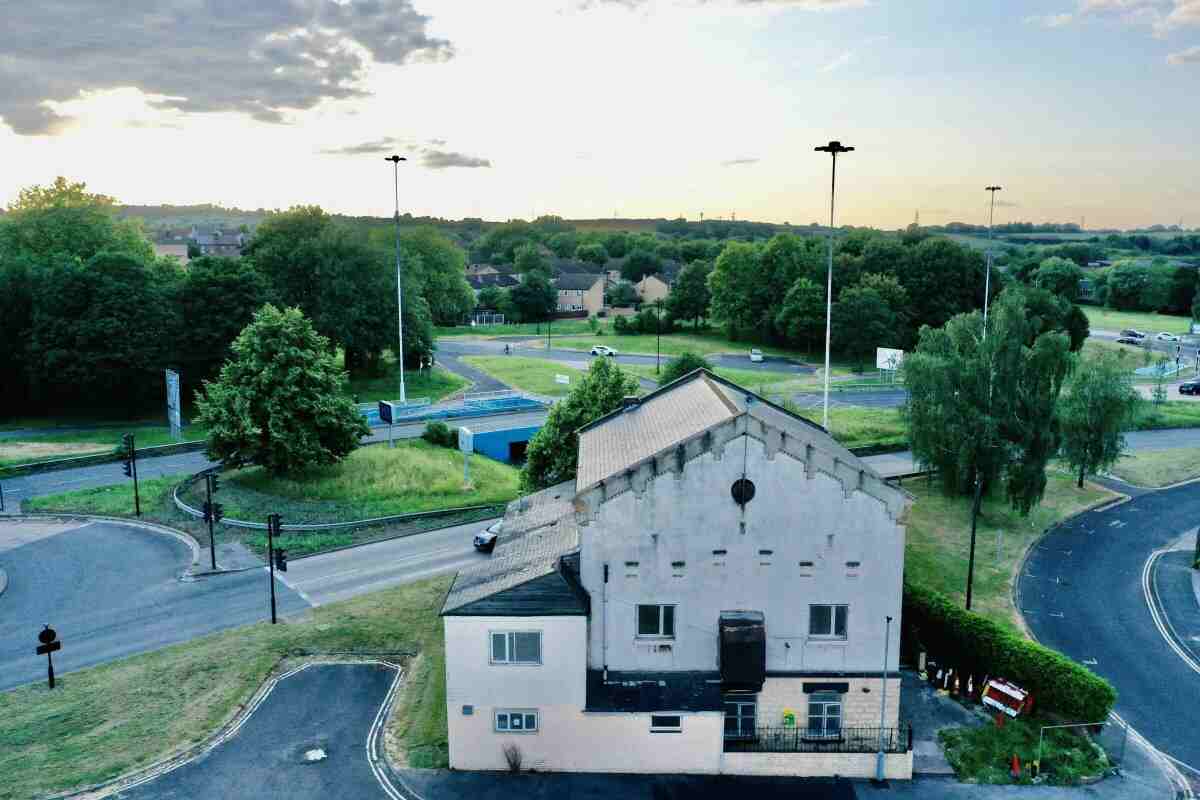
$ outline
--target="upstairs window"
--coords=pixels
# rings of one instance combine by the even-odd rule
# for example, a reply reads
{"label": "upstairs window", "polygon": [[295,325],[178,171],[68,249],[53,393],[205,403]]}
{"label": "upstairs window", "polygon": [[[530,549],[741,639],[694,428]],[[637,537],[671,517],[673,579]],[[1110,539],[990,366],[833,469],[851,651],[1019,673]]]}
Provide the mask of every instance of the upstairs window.
{"label": "upstairs window", "polygon": [[833,639],[847,639],[847,627],[848,605],[810,605],[810,613],[809,636]]}
{"label": "upstairs window", "polygon": [[541,632],[494,632],[489,635],[491,639],[491,648],[490,661],[494,664],[541,665]]}
{"label": "upstairs window", "polygon": [[645,637],[675,638],[675,605],[637,605],[637,636]]}

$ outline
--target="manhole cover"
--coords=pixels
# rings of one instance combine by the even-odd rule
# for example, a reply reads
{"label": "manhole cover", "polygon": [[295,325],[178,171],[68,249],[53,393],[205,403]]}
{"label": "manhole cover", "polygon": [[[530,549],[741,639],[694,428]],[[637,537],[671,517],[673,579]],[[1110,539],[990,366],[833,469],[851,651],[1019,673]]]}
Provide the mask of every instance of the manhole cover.
{"label": "manhole cover", "polygon": [[321,761],[327,758],[327,754],[324,748],[318,747],[314,747],[306,750],[303,754],[304,761],[311,763]]}

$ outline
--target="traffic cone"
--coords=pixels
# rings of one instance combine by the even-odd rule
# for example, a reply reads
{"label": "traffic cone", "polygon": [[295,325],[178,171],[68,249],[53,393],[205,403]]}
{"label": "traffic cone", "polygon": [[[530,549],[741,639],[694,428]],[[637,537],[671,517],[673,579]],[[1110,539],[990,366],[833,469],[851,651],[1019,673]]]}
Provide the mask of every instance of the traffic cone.
{"label": "traffic cone", "polygon": [[960,695],[960,676],[956,673],[954,677],[952,690],[951,691],[952,696],[957,697]]}
{"label": "traffic cone", "polygon": [[1019,779],[1021,774],[1021,768],[1019,758],[1016,754],[1013,753],[1011,767],[1011,777],[1015,780]]}
{"label": "traffic cone", "polygon": [[976,699],[975,695],[973,679],[973,675],[969,675],[967,683],[967,696],[974,700]]}

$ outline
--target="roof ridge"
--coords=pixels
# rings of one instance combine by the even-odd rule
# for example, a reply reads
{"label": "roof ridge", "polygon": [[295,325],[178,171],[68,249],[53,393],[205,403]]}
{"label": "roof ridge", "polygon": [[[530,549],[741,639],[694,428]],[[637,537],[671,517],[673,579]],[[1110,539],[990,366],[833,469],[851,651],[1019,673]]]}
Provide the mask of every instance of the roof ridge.
{"label": "roof ridge", "polygon": [[704,369],[701,376],[707,386],[717,397],[732,415],[736,416],[743,413],[733,402],[724,391],[721,390],[718,386],[711,378],[711,373]]}

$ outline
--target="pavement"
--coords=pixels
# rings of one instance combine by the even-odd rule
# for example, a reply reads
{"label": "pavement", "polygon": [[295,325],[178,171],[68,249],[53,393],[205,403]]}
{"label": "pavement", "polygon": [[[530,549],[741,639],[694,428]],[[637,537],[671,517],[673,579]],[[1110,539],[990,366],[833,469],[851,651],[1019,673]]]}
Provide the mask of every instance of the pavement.
{"label": "pavement", "polygon": [[1086,513],[1053,530],[1034,547],[1018,580],[1019,607],[1034,637],[1108,679],[1119,692],[1115,712],[1158,749],[1192,769],[1200,769],[1200,737],[1196,733],[1196,709],[1200,707],[1200,664],[1196,664],[1200,632],[1190,578],[1180,570],[1179,556],[1159,556],[1159,552],[1189,542],[1200,514],[1200,482],[1163,490],[1136,492],[1130,501]]}
{"label": "pavement", "polygon": [[125,800],[175,800],[183,798],[255,798],[259,800],[304,800],[394,798],[381,784],[368,757],[368,743],[377,732],[377,717],[396,679],[396,669],[380,664],[334,664],[309,666],[279,680],[234,735],[196,759],[150,781],[118,793]]}
{"label": "pavement", "polygon": [[[56,672],[60,674],[197,638],[216,631],[268,619],[268,577],[259,569],[190,581],[179,578],[192,564],[193,550],[179,538],[127,523],[0,519],[0,557],[10,581],[0,605],[0,691],[45,678],[46,658],[34,655],[37,633],[46,622],[54,626],[64,647],[54,656]],[[294,613],[310,607],[299,595],[277,583],[277,603],[281,614]]]}

